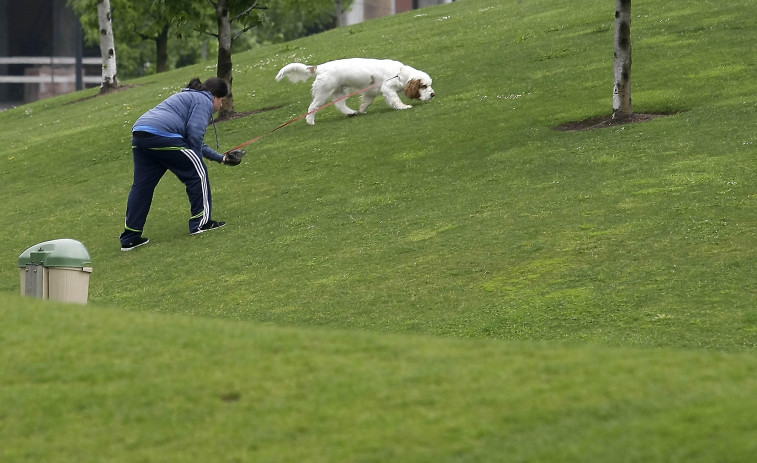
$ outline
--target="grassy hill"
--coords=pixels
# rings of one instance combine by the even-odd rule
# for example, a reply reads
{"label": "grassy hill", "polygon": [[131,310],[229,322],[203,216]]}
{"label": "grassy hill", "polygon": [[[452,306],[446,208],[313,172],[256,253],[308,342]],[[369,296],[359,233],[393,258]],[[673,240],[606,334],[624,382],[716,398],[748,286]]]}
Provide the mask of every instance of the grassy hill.
{"label": "grassy hill", "polygon": [[[237,110],[260,112],[217,125],[223,150],[250,140],[307,111],[310,85],[273,82],[277,69],[291,61],[317,63],[346,56],[394,57],[431,74],[437,98],[406,111],[392,111],[379,99],[363,117],[347,118],[328,107],[311,127],[300,121],[250,144],[245,164],[235,168],[210,164],[215,218],[230,223],[222,230],[191,237],[187,233],[188,205],[181,182],[167,175],[158,187],[145,232],[151,244],[124,254],[117,248],[131,179],[130,129],[137,117],[194,78],[214,75],[212,62],[126,83],[129,89],[97,98],[93,89],[0,112],[0,198],[6,223],[0,271],[2,366],[0,423],[3,461],[85,461],[128,461],[504,461],[613,461],[747,461],[755,450],[754,350],[757,345],[755,298],[755,99],[754,10],[746,0],[676,4],[655,0],[633,2],[633,95],[635,112],[672,114],[647,122],[579,132],[555,131],[557,125],[609,114],[611,109],[613,10],[606,2],[466,0],[374,21],[235,55],[234,93]],[[17,256],[34,243],[64,237],[84,242],[94,260],[88,308],[18,298]]]}
{"label": "grassy hill", "polygon": [[427,336],[368,333],[363,331],[272,327],[222,320],[160,314],[136,314],[98,306],[68,306],[8,296],[15,310],[4,309],[0,399],[0,456],[4,462],[176,462],[301,462],[363,461],[368,462],[546,461],[553,462],[662,461],[751,461],[754,454],[757,360],[752,353],[726,353],[707,350],[612,348],[487,340],[464,340]]}

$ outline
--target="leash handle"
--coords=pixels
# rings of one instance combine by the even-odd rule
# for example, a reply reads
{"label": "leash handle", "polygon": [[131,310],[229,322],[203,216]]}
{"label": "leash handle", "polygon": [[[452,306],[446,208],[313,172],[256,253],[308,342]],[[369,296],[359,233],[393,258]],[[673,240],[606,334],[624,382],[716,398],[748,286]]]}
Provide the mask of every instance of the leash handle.
{"label": "leash handle", "polygon": [[[383,83],[381,82],[374,82],[369,86],[334,100],[316,109],[292,119],[285,123],[273,129],[268,132],[229,150],[230,151],[242,148],[261,139],[266,136],[301,119],[319,111],[340,101],[364,92]],[[229,153],[227,152],[223,154]]]}

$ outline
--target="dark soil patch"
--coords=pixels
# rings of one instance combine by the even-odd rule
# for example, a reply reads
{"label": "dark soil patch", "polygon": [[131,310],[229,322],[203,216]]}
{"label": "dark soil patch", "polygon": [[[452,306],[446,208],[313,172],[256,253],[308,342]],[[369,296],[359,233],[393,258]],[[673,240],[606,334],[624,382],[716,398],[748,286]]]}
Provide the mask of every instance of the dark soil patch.
{"label": "dark soil patch", "polygon": [[678,113],[676,111],[671,113],[636,113],[627,118],[621,119],[613,119],[611,115],[590,118],[582,121],[572,122],[567,123],[554,127],[555,130],[562,131],[582,131],[637,123],[644,122],[661,117],[664,117]]}

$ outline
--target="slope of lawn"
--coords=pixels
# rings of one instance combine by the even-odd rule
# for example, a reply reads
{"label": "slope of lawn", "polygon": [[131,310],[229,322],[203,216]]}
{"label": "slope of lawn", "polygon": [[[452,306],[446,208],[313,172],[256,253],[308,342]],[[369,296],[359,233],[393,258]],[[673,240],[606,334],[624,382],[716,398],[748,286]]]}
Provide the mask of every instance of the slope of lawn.
{"label": "slope of lawn", "polygon": [[[171,312],[293,325],[352,327],[383,331],[534,340],[589,341],[618,345],[752,348],[755,344],[755,259],[754,55],[743,53],[754,37],[746,4],[695,2],[671,7],[663,2],[641,2],[634,6],[634,108],[639,113],[679,112],[647,123],[585,132],[557,132],[556,125],[610,113],[613,15],[599,0],[575,9],[570,2],[475,2],[425,9],[235,56],[235,100],[238,111],[269,110],[217,126],[224,150],[259,136],[307,110],[310,86],[272,80],[280,66],[295,59],[312,63],[345,56],[392,56],[427,71],[435,80],[436,100],[398,113],[378,100],[366,116],[346,119],[333,108],[324,110],[313,128],[299,121],[252,144],[244,166],[210,165],[216,218],[230,222],[224,232],[190,238],[187,232],[188,204],[182,185],[169,174],[159,186],[145,233],[153,242],[126,256],[117,247],[131,178],[130,127],[140,114],[196,76],[212,76],[210,64],[125,83],[136,86],[112,95],[82,100],[80,93],[37,103],[0,114],[4,211],[13,232],[4,242],[4,261],[10,263],[31,244],[65,236],[83,242],[94,258],[90,300],[131,310]],[[17,292],[15,268],[4,266],[3,291]]]}
{"label": "slope of lawn", "polygon": [[[212,77],[216,66],[208,63],[126,82],[122,91],[101,97],[89,90],[0,112],[0,201],[6,226],[0,251],[1,350],[0,377],[0,461],[500,461],[629,461],[748,461],[755,451],[754,352],[757,341],[754,268],[757,219],[754,52],[756,11],[746,0],[676,4],[659,0],[633,2],[633,100],[636,113],[667,114],[648,122],[573,133],[555,130],[560,125],[611,113],[613,6],[605,2],[465,0],[373,21],[235,55],[234,93],[237,111],[254,114],[217,124],[222,150],[232,148],[303,114],[310,102],[309,84],[273,81],[277,70],[293,60],[313,64],[348,56],[395,58],[431,74],[437,98],[406,111],[391,111],[380,98],[365,115],[347,119],[331,107],[321,112],[312,128],[300,120],[253,143],[240,167],[209,164],[216,219],[228,221],[226,228],[197,236],[187,234],[188,204],[182,184],[169,173],[158,186],[145,232],[151,244],[124,254],[118,245],[132,173],[129,129],[140,115],[196,77]],[[89,307],[20,299],[17,256],[34,243],[65,237],[83,242],[93,258]],[[215,145],[212,126],[205,139]]]}
{"label": "slope of lawn", "polygon": [[756,451],[757,359],[752,353],[727,353],[703,350],[617,348],[447,338],[311,328],[268,327],[235,321],[162,314],[130,313],[94,304],[84,307],[7,296],[0,354],[0,455],[2,462],[336,462],[457,462],[461,461],[638,462],[751,462]]}

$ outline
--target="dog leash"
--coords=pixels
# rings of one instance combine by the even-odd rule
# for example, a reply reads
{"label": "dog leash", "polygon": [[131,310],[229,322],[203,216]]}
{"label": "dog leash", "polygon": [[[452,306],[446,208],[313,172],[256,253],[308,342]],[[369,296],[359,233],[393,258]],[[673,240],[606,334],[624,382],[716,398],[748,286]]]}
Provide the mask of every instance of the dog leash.
{"label": "dog leash", "polygon": [[229,150],[230,151],[242,148],[257,141],[270,134],[299,120],[319,111],[340,101],[364,92],[385,82],[399,77],[399,74],[382,82],[375,82],[368,86],[362,89],[349,94],[332,101],[314,110],[290,120],[287,122],[257,137]]}

